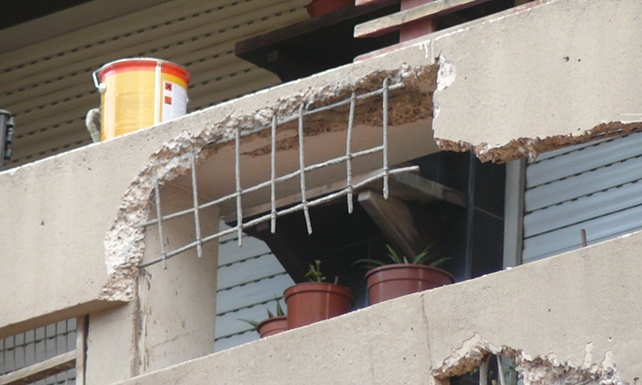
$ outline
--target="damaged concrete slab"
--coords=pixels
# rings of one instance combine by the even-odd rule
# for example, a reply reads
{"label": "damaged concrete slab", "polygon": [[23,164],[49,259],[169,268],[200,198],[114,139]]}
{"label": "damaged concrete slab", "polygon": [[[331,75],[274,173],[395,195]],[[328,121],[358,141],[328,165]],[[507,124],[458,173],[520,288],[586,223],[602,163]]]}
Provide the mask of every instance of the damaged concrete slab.
{"label": "damaged concrete slab", "polygon": [[639,90],[642,85],[641,50],[642,37],[638,32],[642,26],[642,4],[626,0],[611,2],[582,0],[572,1],[538,0],[493,16],[472,22],[426,37],[424,44],[432,44],[431,49],[440,66],[437,89],[434,96],[435,112],[433,127],[440,148],[450,151],[473,151],[483,161],[503,162],[527,156],[533,158],[539,153],[564,146],[642,130],[642,102]]}
{"label": "damaged concrete slab", "polygon": [[[0,283],[11,286],[2,289],[15,294],[0,317],[0,325],[12,325],[0,330],[1,335],[24,329],[30,320],[71,308],[79,315],[109,307],[115,302],[130,302],[136,295],[136,282],[144,247],[144,229],[138,225],[148,219],[155,177],[163,185],[171,181],[180,188],[180,178],[189,168],[189,154],[196,153],[199,168],[208,176],[199,180],[204,197],[215,197],[233,186],[233,147],[228,144],[238,128],[243,136],[241,151],[247,166],[242,176],[247,184],[265,180],[269,172],[264,160],[266,138],[259,128],[269,123],[273,115],[288,116],[301,106],[316,108],[335,102],[356,90],[360,92],[381,88],[384,77],[403,85],[403,89],[390,93],[390,105],[396,112],[390,114],[390,144],[399,150],[390,154],[391,162],[399,162],[438,150],[429,131],[432,108],[430,96],[435,83],[435,67],[418,65],[412,66],[392,62],[387,65],[363,65],[347,67],[285,85],[213,107],[158,126],[63,154],[1,173],[0,178],[4,197],[13,204],[0,220],[3,228],[0,238],[6,268],[0,271]],[[311,157],[324,157],[323,152],[336,153],[344,150],[329,144],[335,139],[331,134],[346,130],[345,111],[328,111],[305,127]],[[372,141],[371,131],[376,128],[380,132],[381,109],[367,103],[360,104],[355,117],[355,147],[359,148],[361,140]],[[292,125],[281,126],[279,144],[286,169],[292,167]],[[373,169],[374,165],[365,162],[355,165],[356,171]],[[265,195],[252,198],[259,204],[269,202]],[[10,218],[20,218],[19,226],[12,226]],[[331,180],[338,171],[334,170],[323,177]],[[66,277],[82,277],[70,285]],[[24,280],[16,282],[9,277],[24,276]],[[47,268],[40,270],[44,255]]]}
{"label": "damaged concrete slab", "polygon": [[642,272],[638,256],[642,241],[642,231],[633,234],[497,273],[384,302],[323,322],[300,328],[118,383],[143,385],[175,382],[209,384],[233,382],[295,384],[301,383],[448,384],[451,376],[460,375],[474,369],[491,354],[504,354],[514,359],[525,384],[634,384],[642,371],[641,334],[639,315],[642,310],[638,300],[642,293],[638,278]]}

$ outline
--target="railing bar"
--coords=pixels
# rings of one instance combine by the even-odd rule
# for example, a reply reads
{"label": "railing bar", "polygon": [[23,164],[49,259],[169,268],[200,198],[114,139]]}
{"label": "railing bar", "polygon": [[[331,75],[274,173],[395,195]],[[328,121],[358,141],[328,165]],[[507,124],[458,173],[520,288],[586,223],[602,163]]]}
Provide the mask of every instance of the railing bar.
{"label": "railing bar", "polygon": [[[238,231],[237,227],[246,228],[265,221],[269,219],[272,214],[270,213],[234,227],[202,238],[201,242],[204,244],[210,241],[228,234]],[[347,194],[347,189],[343,189],[332,194],[307,202],[307,206],[312,207],[316,206]],[[166,259],[173,257],[196,246],[197,242],[193,242],[166,254]],[[357,189],[383,177],[383,171],[354,185],[352,189]],[[405,172],[420,170],[417,165],[389,170],[389,175],[393,175]],[[284,210],[277,211],[276,215],[281,216],[298,211],[305,206],[301,203]],[[164,258],[158,258],[154,260],[140,264],[139,267],[143,268],[161,262]]]}
{"label": "railing bar", "polygon": [[163,268],[167,270],[167,259],[165,251],[164,242],[164,238],[162,224],[163,220],[162,219],[161,211],[160,186],[157,174],[154,179],[155,187],[155,193],[156,213],[158,221],[158,229],[160,245],[161,257],[163,261]]}
{"label": "railing bar", "polygon": [[[217,238],[225,235],[233,233],[238,231],[236,227],[233,227],[209,236],[204,237],[201,239],[201,243],[204,244]],[[166,254],[167,258],[168,259],[190,249],[195,247],[198,243],[195,241],[170,252]],[[158,258],[149,262],[141,263],[139,266],[140,268],[147,267],[162,261],[162,258]]]}
{"label": "railing bar", "polygon": [[[324,162],[304,167],[305,172],[313,171],[320,168],[341,163],[347,160],[347,156],[342,156]],[[355,158],[383,151],[383,146],[379,146],[353,153],[351,157]],[[200,209],[203,209],[215,204],[234,198],[238,195],[238,191],[234,193],[210,202],[200,205]],[[269,181],[262,182],[252,187],[242,190],[241,193],[245,194],[253,192],[269,186],[271,185],[272,181],[268,180]],[[274,179],[277,184],[278,183],[292,179],[300,175],[300,169]],[[193,209],[188,209],[181,212],[163,217],[164,220],[173,218],[177,216],[187,214],[193,211]],[[145,226],[155,224],[157,220],[152,220],[140,226]]]}
{"label": "railing bar", "polygon": [[195,226],[195,236],[197,244],[197,257],[200,258],[202,257],[202,249],[201,238],[200,219],[199,206],[197,186],[197,182],[195,158],[195,150],[192,144],[190,155],[191,176],[193,199],[194,218]]}
{"label": "railing bar", "polygon": [[[170,214],[166,215],[161,218],[164,222],[165,221],[189,214],[193,212],[194,212],[194,208],[190,208],[188,209],[187,209]],[[150,220],[138,225],[139,229],[141,227],[147,227],[153,225],[157,225],[159,221],[157,217],[154,219]],[[199,208],[203,209],[203,205]]]}
{"label": "railing bar", "polygon": [[36,346],[37,342],[36,343],[37,339],[36,330],[38,329],[33,329],[33,351],[34,363],[38,361],[37,358],[37,350]]}
{"label": "railing bar", "polygon": [[304,156],[304,143],[303,120],[303,111],[304,107],[302,103],[299,109],[298,129],[299,149],[300,179],[301,197],[301,201],[303,205],[303,208],[308,234],[312,234],[312,230],[308,207],[306,199],[305,167]]}
{"label": "railing bar", "polygon": [[242,214],[242,193],[240,177],[240,127],[235,128],[235,172],[236,194],[237,227],[238,233],[237,232],[239,248],[241,247],[243,242],[242,226],[241,226],[243,217]]}
{"label": "railing bar", "polygon": [[383,193],[384,199],[388,199],[389,195],[389,175],[388,152],[388,96],[389,80],[387,77],[383,82],[382,120],[383,142],[383,168],[384,172],[383,185]]}
{"label": "railing bar", "polygon": [[271,196],[271,215],[270,219],[271,223],[271,233],[275,235],[276,229],[276,217],[277,219],[276,210],[276,164],[276,130],[277,126],[276,113],[272,116],[271,139],[271,178],[270,182]]}
{"label": "railing bar", "polygon": [[487,359],[481,362],[479,369],[480,373],[479,378],[479,385],[488,385],[488,376],[489,362]]}
{"label": "railing bar", "polygon": [[[324,162],[304,167],[304,172],[309,172],[324,167],[341,163],[347,160],[349,158],[345,155],[340,157],[334,158]],[[353,153],[351,157],[352,159],[363,156],[372,154],[383,150],[383,145],[365,150]],[[278,183],[292,179],[300,175],[300,169],[274,179],[277,184]],[[260,189],[268,186],[271,184],[271,180],[262,182],[252,187],[246,189],[242,191],[245,194],[256,191]]]}
{"label": "railing bar", "polygon": [[[322,204],[347,194],[348,190],[346,188],[336,192],[314,200],[307,202],[307,205],[311,207]],[[355,189],[359,188],[383,177],[384,173],[379,173],[356,184],[352,187]],[[302,202],[299,204],[277,212],[279,216],[285,215],[294,212],[299,211],[303,206]],[[420,168],[417,166],[411,166],[402,168],[390,170],[390,175],[392,175],[410,171],[416,171]],[[264,215],[242,225],[245,227],[249,227],[262,222],[269,218],[269,215]]]}
{"label": "railing bar", "polygon": [[[341,163],[347,160],[348,156],[342,156],[324,162],[305,167],[304,171],[309,172],[327,166]],[[240,194],[237,192],[233,193],[203,204],[197,207],[202,210],[225,201],[236,198]],[[365,150],[356,152],[351,155],[352,159],[363,156],[372,154],[383,150],[384,146],[378,146]],[[195,208],[190,208],[163,216],[161,220],[165,221],[195,212]],[[269,180],[256,185],[247,189],[241,191],[242,194],[245,194],[256,191],[271,185],[272,181]],[[299,176],[300,172],[300,169],[295,171],[274,179],[277,184]],[[138,225],[139,228],[158,224],[158,219],[153,219]]]}
{"label": "railing bar", "polygon": [[498,368],[498,373],[499,381],[500,385],[505,385],[505,379],[503,370],[503,366],[501,361],[501,357],[500,355],[496,355],[497,362]]}
{"label": "railing bar", "polygon": [[27,365],[27,356],[26,352],[27,348],[27,341],[26,343],[27,332],[24,332],[23,335],[23,364],[25,368]]}
{"label": "railing bar", "polygon": [[69,351],[69,344],[67,334],[68,336],[69,326],[69,319],[65,320],[65,335],[64,333],[65,340],[65,352]]}
{"label": "railing bar", "polygon": [[356,92],[353,90],[351,94],[350,103],[349,117],[348,122],[348,128],[346,138],[346,177],[347,199],[348,213],[352,214],[353,210],[353,197],[352,174],[352,156],[351,149],[352,133],[354,121],[354,117],[356,102]]}

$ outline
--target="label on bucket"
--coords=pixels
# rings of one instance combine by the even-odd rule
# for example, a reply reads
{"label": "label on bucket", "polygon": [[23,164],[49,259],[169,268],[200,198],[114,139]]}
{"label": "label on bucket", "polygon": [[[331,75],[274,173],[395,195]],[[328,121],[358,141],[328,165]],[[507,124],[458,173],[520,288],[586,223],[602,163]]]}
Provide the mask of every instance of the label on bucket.
{"label": "label on bucket", "polygon": [[101,106],[102,120],[102,140],[106,140],[185,115],[187,110],[187,91],[189,79],[189,73],[183,68],[173,63],[151,58],[134,58],[120,60],[107,64],[97,71],[95,82],[98,88],[98,78],[102,84],[102,102]]}
{"label": "label on bucket", "polygon": [[165,121],[180,117],[186,114],[187,106],[187,93],[185,89],[178,84],[168,81],[164,81],[163,90],[162,121]]}

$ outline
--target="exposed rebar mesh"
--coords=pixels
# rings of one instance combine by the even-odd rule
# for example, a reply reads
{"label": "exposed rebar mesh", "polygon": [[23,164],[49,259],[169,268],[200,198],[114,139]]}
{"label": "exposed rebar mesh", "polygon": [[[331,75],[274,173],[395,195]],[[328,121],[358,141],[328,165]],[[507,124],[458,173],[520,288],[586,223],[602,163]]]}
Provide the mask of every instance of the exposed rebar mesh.
{"label": "exposed rebar mesh", "polygon": [[[246,188],[241,185],[240,145],[242,134],[238,127],[235,131],[235,192],[202,204],[198,203],[197,180],[195,161],[196,155],[193,147],[190,156],[191,177],[193,200],[193,207],[162,216],[161,211],[160,182],[155,179],[155,194],[156,218],[141,224],[142,227],[157,226],[160,243],[160,257],[141,264],[141,268],[161,262],[166,269],[166,260],[196,247],[198,256],[202,256],[201,247],[205,243],[234,232],[238,233],[239,246],[242,246],[242,230],[270,220],[272,234],[276,231],[276,221],[277,217],[303,210],[308,233],[312,233],[312,225],[309,214],[309,208],[347,195],[348,210],[351,214],[353,207],[352,200],[354,190],[378,180],[383,180],[383,196],[388,199],[388,181],[390,175],[404,172],[418,170],[417,166],[390,169],[388,161],[388,92],[403,87],[402,83],[390,84],[390,80],[386,78],[380,89],[359,95],[354,90],[350,98],[315,109],[307,109],[302,103],[296,114],[280,121],[274,116],[270,124],[252,132],[271,129],[271,171],[269,180]],[[305,165],[304,126],[306,116],[321,113],[349,104],[349,112],[345,155],[310,165]],[[382,145],[355,152],[351,150],[356,101],[379,96],[382,98]],[[276,139],[277,125],[298,121],[299,169],[283,176],[276,177]],[[340,190],[316,199],[307,199],[306,173],[341,163],[346,163],[346,186]],[[224,202],[233,200],[236,204],[237,226],[209,235],[202,235],[199,223],[199,211]],[[164,246],[163,222],[185,215],[193,215],[195,222],[195,240],[167,253]],[[242,196],[266,188],[270,188],[271,206],[269,213],[245,222],[243,217]],[[299,204],[280,210],[276,207],[275,185],[299,177],[301,198]],[[382,167],[367,178],[353,184],[352,163],[353,159],[382,152]]]}

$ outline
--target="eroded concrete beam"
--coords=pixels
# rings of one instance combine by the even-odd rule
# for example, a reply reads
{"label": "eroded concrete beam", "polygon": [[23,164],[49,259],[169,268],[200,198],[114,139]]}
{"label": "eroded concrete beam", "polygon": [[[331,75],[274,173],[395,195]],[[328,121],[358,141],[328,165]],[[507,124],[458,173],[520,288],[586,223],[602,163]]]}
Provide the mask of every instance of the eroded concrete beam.
{"label": "eroded concrete beam", "polygon": [[[618,369],[612,359],[613,353],[608,350],[600,363],[592,354],[593,346],[590,342],[586,344],[584,357],[581,363],[574,363],[570,361],[560,362],[554,353],[533,356],[522,350],[503,345],[495,346],[481,336],[476,333],[470,339],[463,341],[461,347],[454,350],[452,354],[444,360],[441,366],[433,369],[432,372],[438,383],[449,384],[448,378],[455,376],[460,376],[471,372],[477,368],[492,355],[509,357],[516,365],[514,369],[525,385],[576,384],[584,384],[623,385]],[[505,366],[502,370],[508,370]]]}
{"label": "eroded concrete beam", "polygon": [[450,151],[472,151],[483,161],[503,162],[527,156],[533,158],[539,153],[568,145],[642,130],[642,110],[642,73],[638,64],[642,61],[642,35],[638,33],[642,27],[642,2],[622,0],[608,2],[593,0],[560,1],[556,0],[540,0],[429,36],[422,43],[430,46],[440,66],[438,85],[435,95],[435,118],[433,124],[436,139],[442,149]]}
{"label": "eroded concrete beam", "polygon": [[[349,99],[352,91],[362,94],[381,89],[386,78],[392,84],[403,84],[403,88],[391,90],[389,98],[389,120],[391,141],[404,133],[394,128],[423,122],[420,128],[429,137],[429,128],[427,124],[432,117],[432,97],[436,76],[436,66],[414,66],[403,65],[394,70],[378,70],[346,82],[324,84],[303,89],[278,99],[273,103],[246,114],[232,114],[219,121],[210,121],[200,133],[182,133],[162,144],[161,148],[150,156],[144,167],[137,172],[122,198],[116,218],[105,239],[106,262],[110,279],[104,286],[100,297],[106,300],[132,300],[144,247],[145,230],[140,225],[148,220],[156,177],[162,186],[187,173],[190,168],[190,154],[194,153],[198,163],[215,162],[216,156],[226,149],[234,146],[235,131],[239,130],[242,140],[241,153],[245,156],[266,158],[261,161],[269,164],[270,145],[261,145],[269,134],[269,127],[274,115],[279,122],[297,116],[300,107],[311,110]],[[331,132],[346,131],[348,124],[348,106],[344,105],[310,117],[304,124],[304,134],[308,138]],[[382,103],[380,96],[359,101],[355,110],[354,125],[380,127],[382,119]],[[277,143],[278,151],[296,150],[298,146],[297,120],[278,126],[279,139]],[[392,158],[409,159],[411,152],[403,148],[391,148]],[[214,185],[234,185],[234,177],[219,177],[208,182]],[[426,143],[421,153],[437,151],[434,144]],[[256,176],[262,181],[267,179],[268,173]],[[232,152],[227,154],[227,158],[234,157]]]}

